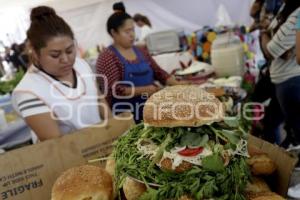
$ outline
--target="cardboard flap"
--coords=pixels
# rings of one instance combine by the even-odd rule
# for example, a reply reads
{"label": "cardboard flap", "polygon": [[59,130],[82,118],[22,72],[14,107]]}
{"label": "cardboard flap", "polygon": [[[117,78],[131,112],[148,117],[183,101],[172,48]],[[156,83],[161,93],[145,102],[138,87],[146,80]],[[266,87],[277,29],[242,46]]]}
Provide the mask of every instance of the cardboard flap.
{"label": "cardboard flap", "polygon": [[273,184],[275,191],[279,194],[286,197],[291,175],[297,162],[297,158],[295,158],[287,152],[284,149],[265,141],[253,136],[250,136],[249,141],[249,145],[252,145],[268,155],[276,164],[277,165],[277,169],[274,175],[274,180],[275,178],[276,183]]}
{"label": "cardboard flap", "polygon": [[[98,125],[78,131],[74,134],[70,134],[56,139],[50,140],[16,150],[0,155],[0,200],[43,200],[50,199],[52,186],[55,181],[60,174],[67,169],[76,166],[86,164],[88,160],[108,156],[112,150],[112,143],[115,140],[131,127],[134,123],[129,114],[122,114],[120,119],[111,119],[106,126]],[[101,163],[95,163],[99,165]]]}

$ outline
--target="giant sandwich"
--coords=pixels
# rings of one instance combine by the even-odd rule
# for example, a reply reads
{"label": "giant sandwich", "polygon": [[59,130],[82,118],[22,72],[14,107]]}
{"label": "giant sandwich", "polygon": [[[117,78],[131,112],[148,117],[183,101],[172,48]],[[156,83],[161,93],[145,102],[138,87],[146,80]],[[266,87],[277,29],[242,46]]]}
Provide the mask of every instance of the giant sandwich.
{"label": "giant sandwich", "polygon": [[218,99],[196,86],[176,86],[168,87],[152,95],[147,101],[144,107],[144,122],[133,127],[122,137],[116,143],[113,154],[115,165],[114,177],[117,189],[121,192],[123,187],[127,200],[135,199],[150,200],[155,199],[159,200],[168,199],[192,199],[203,200],[207,199],[222,200],[244,200],[244,189],[250,177],[250,173],[246,161],[248,156],[247,147],[247,135],[237,120],[224,120],[224,107]]}

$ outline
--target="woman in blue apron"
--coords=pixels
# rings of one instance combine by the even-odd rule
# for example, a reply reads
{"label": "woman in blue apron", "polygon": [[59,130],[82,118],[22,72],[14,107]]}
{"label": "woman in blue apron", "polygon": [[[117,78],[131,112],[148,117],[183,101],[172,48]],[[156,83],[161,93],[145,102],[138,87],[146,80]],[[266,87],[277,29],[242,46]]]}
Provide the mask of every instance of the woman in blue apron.
{"label": "woman in blue apron", "polygon": [[[154,83],[153,71],[150,66],[145,60],[141,52],[135,47],[133,47],[135,53],[137,57],[138,62],[135,63],[127,61],[114,46],[111,45],[110,48],[117,56],[120,60],[124,66],[124,77],[123,81],[127,81],[132,83],[134,87],[138,87],[150,85]],[[136,124],[142,119],[143,111],[142,109],[144,104],[147,99],[146,96],[138,95],[131,98],[124,99],[120,98],[114,97],[112,99],[113,108],[116,113],[120,113],[118,111],[126,110],[130,110],[130,108],[133,108],[135,117]]]}
{"label": "woman in blue apron", "polygon": [[[149,96],[161,89],[162,88],[155,83],[158,82],[164,85],[170,85],[183,84],[183,82],[177,80],[161,69],[145,49],[134,46],[135,37],[134,26],[134,21],[131,16],[126,13],[119,12],[111,15],[107,22],[107,30],[113,40],[113,44],[103,51],[99,56],[97,63],[97,73],[103,77],[99,79],[100,89],[107,94],[106,99],[110,104],[115,115],[116,114],[129,110],[134,114],[134,118],[137,124],[143,119],[143,105]],[[104,81],[105,78],[108,81]]]}

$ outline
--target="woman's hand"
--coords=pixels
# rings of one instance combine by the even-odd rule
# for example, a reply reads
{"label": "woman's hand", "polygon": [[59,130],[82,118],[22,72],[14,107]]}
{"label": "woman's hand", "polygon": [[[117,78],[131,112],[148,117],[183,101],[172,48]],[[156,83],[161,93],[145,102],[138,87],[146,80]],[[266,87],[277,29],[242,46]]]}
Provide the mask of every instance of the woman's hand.
{"label": "woman's hand", "polygon": [[280,58],[284,60],[288,60],[292,58],[293,54],[293,49],[289,49],[291,50],[287,50]]}
{"label": "woman's hand", "polygon": [[187,85],[192,84],[192,82],[187,80],[178,80],[173,76],[172,76],[168,78],[166,82],[166,84],[171,86],[174,85]]}
{"label": "woman's hand", "polygon": [[154,85],[151,85],[147,86],[147,91],[146,91],[150,97],[151,94],[152,96],[152,94],[157,92],[162,89],[160,86],[156,85],[152,84]]}

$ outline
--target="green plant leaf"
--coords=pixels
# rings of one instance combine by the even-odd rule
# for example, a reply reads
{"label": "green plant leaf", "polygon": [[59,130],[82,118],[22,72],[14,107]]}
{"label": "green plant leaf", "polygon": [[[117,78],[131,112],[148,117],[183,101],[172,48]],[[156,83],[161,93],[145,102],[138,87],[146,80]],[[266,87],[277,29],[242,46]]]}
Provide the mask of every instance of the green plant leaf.
{"label": "green plant leaf", "polygon": [[209,171],[216,172],[221,172],[225,169],[222,158],[217,154],[213,154],[213,155],[205,157],[202,161],[202,164],[203,168]]}

